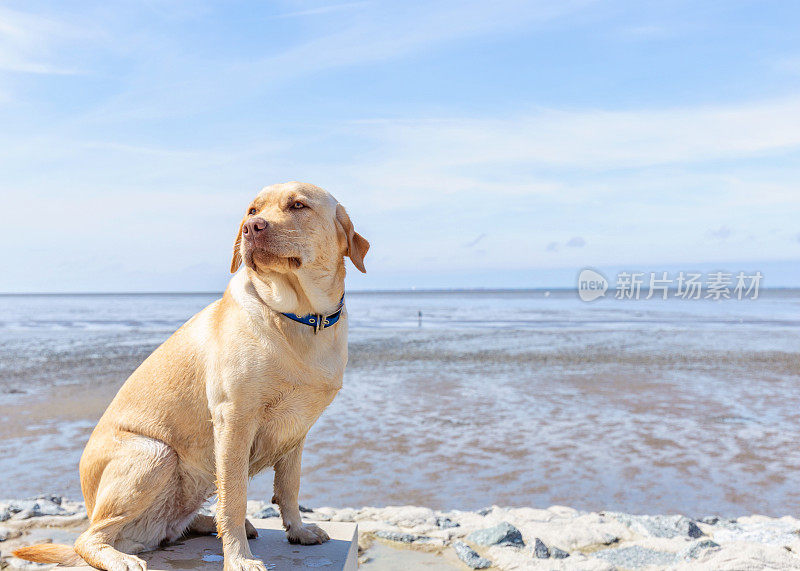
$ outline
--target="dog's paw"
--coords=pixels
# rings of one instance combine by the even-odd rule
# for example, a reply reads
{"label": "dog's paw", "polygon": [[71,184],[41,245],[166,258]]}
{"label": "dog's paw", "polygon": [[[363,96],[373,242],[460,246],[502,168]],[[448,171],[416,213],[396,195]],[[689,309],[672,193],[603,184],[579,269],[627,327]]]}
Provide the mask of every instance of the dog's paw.
{"label": "dog's paw", "polygon": [[247,539],[254,539],[259,537],[258,531],[256,529],[249,520],[245,519],[245,525],[246,535]]}
{"label": "dog's paw", "polygon": [[224,563],[224,571],[267,571],[266,565],[261,560],[242,558],[227,558],[226,556]]}
{"label": "dog's paw", "polygon": [[145,571],[148,569],[145,561],[133,555],[123,553],[119,553],[119,555],[115,556],[113,561],[109,561],[108,571]]}
{"label": "dog's paw", "polygon": [[287,538],[290,543],[296,544],[311,545],[324,543],[330,539],[327,533],[315,524],[305,524],[300,526],[290,528],[287,532]]}

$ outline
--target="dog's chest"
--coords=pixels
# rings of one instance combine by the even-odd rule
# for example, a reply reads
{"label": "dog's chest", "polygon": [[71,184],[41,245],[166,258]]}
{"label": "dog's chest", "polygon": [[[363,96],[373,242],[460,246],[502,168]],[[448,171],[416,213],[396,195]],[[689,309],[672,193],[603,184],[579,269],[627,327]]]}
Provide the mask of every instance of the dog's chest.
{"label": "dog's chest", "polygon": [[300,386],[287,386],[266,398],[259,409],[258,428],[250,454],[250,474],[253,475],[268,467],[274,465],[277,460],[302,442],[310,428],[333,399],[338,391],[330,388],[319,389]]}

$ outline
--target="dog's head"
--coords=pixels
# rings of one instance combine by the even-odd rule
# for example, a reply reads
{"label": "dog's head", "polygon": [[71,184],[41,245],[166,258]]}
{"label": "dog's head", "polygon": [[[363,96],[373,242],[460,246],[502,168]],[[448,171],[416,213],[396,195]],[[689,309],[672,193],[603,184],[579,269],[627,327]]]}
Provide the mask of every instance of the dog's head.
{"label": "dog's head", "polygon": [[274,272],[286,274],[316,271],[335,273],[343,264],[343,256],[349,256],[354,264],[361,272],[366,272],[363,259],[369,248],[369,242],[356,232],[343,206],[328,192],[314,185],[295,182],[266,186],[248,206],[235,241],[230,273],[235,273],[243,262],[253,272],[262,277]]}

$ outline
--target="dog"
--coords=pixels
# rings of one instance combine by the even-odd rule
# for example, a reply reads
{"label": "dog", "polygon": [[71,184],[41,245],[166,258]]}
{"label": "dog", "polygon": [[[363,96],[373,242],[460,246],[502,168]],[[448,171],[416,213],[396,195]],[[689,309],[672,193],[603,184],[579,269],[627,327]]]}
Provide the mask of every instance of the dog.
{"label": "dog", "polygon": [[[85,564],[111,571],[146,571],[146,563],[135,554],[181,538],[185,533],[218,534],[222,541],[225,571],[267,571],[264,564],[253,557],[246,540],[258,535],[245,516],[248,479],[271,466],[275,472],[273,502],[278,505],[289,542],[314,545],[330,539],[320,527],[302,522],[298,502],[302,448],[308,431],[340,389],[347,358],[347,315],[344,306],[345,255],[362,273],[369,242],[355,231],[346,211],[327,191],[310,184],[291,182],[265,187],[248,206],[236,236],[230,271],[235,274],[222,297],[195,315],[162,344],[127,379],[96,426],[80,459],[80,479],[90,524],[72,546],[44,544],[20,548],[13,555],[29,561],[72,565]],[[215,493],[219,494],[215,518],[198,514],[198,508]]]}

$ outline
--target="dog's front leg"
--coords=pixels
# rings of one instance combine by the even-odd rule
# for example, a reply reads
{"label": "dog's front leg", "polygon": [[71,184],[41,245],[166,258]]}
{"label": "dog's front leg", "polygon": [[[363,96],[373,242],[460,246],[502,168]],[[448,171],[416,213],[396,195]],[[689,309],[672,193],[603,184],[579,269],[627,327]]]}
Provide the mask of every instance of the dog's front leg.
{"label": "dog's front leg", "polygon": [[215,457],[217,481],[218,500],[216,520],[218,533],[223,542],[224,571],[266,571],[266,567],[262,561],[253,558],[247,541],[245,523],[250,449],[254,438],[254,425],[250,411],[243,410],[231,403],[223,403],[216,406],[213,414]]}
{"label": "dog's front leg", "polygon": [[299,487],[301,472],[301,459],[303,444],[302,443],[282,457],[275,465],[274,491],[273,502],[278,504],[289,542],[309,545],[322,543],[329,540],[329,535],[315,524],[303,525],[298,503]]}

